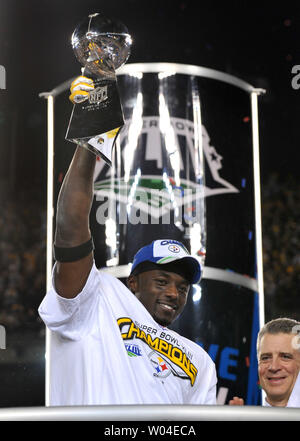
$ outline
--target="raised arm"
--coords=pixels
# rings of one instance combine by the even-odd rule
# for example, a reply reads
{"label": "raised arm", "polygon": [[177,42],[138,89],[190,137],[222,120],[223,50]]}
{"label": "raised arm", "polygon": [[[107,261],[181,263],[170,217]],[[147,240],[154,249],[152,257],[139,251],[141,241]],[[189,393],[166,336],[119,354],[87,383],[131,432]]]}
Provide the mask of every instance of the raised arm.
{"label": "raised arm", "polygon": [[[85,148],[81,147],[77,147],[68,171],[64,179],[59,195],[57,205],[56,227],[54,244],[56,251],[55,253],[57,262],[55,274],[55,284],[56,290],[60,296],[67,298],[73,298],[81,291],[85,284],[93,263],[93,253],[91,249],[88,254],[78,260],[64,262],[63,256],[70,254],[78,257],[82,248],[77,248],[91,239],[91,234],[89,226],[89,218],[93,197],[93,177],[96,160],[96,156]],[[84,250],[82,254],[86,254]]]}

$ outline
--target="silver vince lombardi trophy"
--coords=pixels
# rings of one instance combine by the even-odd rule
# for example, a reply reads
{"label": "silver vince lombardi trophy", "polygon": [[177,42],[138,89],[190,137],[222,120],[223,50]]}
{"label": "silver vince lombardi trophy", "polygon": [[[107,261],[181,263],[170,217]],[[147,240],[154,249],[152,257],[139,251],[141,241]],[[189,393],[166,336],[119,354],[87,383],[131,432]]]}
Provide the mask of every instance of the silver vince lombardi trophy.
{"label": "silver vince lombardi trophy", "polygon": [[91,14],[80,23],[73,32],[71,42],[76,57],[83,67],[81,74],[93,80],[94,88],[88,95],[87,99],[83,102],[74,104],[66,135],[66,139],[88,149],[105,160],[111,166],[112,151],[118,134],[124,123],[123,114],[118,89],[115,71],[125,63],[129,56],[132,41],[126,26],[117,20],[108,18],[99,13]]}

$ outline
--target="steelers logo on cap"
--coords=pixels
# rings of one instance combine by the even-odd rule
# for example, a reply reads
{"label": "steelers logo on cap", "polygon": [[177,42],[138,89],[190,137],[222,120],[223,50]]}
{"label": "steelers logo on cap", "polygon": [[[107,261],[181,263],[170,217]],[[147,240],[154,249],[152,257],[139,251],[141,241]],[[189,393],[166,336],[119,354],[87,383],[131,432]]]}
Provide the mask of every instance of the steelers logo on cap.
{"label": "steelers logo on cap", "polygon": [[169,245],[168,249],[170,249],[168,250],[174,253],[179,253],[180,251],[180,247],[178,245],[172,244],[173,245]]}

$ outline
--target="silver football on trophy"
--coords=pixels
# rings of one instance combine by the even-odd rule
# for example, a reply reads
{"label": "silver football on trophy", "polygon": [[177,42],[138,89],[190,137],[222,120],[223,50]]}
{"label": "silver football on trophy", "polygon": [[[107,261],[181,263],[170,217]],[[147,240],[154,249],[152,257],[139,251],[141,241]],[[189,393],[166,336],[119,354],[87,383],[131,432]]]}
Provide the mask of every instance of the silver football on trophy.
{"label": "silver football on trophy", "polygon": [[132,40],[125,25],[118,20],[108,18],[98,12],[90,15],[86,18],[77,26],[72,35],[71,41],[74,52],[78,61],[92,73],[97,75],[106,74],[110,74],[115,70],[122,66],[127,60],[130,54]]}

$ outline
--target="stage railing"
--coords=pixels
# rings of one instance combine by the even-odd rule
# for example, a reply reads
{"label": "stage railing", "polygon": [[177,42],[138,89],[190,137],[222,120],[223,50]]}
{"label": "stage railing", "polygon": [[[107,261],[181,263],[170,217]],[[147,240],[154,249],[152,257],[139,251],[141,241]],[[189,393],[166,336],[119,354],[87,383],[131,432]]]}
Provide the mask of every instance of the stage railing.
{"label": "stage railing", "polygon": [[132,421],[136,422],[143,421],[158,421],[163,422],[167,421],[171,422],[186,421],[300,421],[300,408],[286,408],[272,407],[250,406],[208,406],[186,405],[149,405],[107,406],[95,406],[47,407],[9,408],[0,409],[0,421]]}

